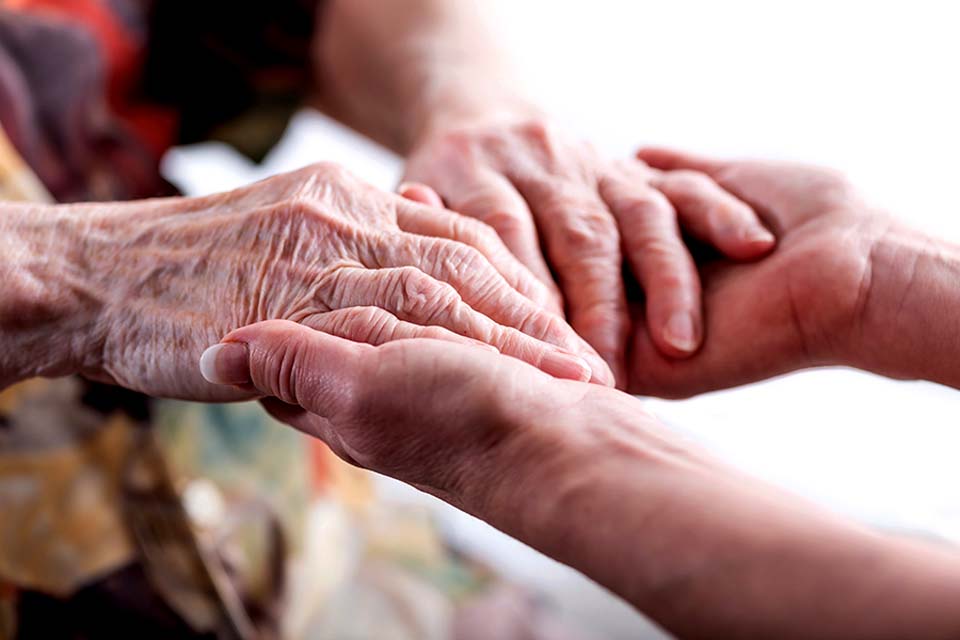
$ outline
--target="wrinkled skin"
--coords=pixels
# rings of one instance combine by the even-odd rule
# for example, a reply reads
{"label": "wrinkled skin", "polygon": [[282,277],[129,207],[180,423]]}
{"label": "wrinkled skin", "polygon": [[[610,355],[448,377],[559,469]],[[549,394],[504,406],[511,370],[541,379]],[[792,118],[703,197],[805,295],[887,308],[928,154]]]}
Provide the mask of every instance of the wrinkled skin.
{"label": "wrinkled skin", "polygon": [[505,249],[491,229],[456,214],[419,205],[368,186],[334,165],[317,165],[231,192],[208,197],[52,208],[63,231],[46,239],[35,260],[18,268],[77,302],[69,315],[88,314],[82,337],[75,339],[76,367],[86,375],[154,395],[205,400],[237,399],[237,393],[218,393],[199,379],[195,362],[204,348],[234,328],[262,320],[283,318],[350,339],[378,343],[399,338],[424,337],[457,341],[480,341],[560,376],[587,380],[613,383],[606,366],[560,317],[543,310],[546,291]]}
{"label": "wrinkled skin", "polygon": [[424,184],[437,192],[449,208],[492,225],[515,256],[553,291],[558,310],[564,302],[571,325],[605,358],[621,381],[625,381],[625,362],[630,322],[622,274],[625,257],[646,295],[648,328],[660,352],[672,358],[688,357],[699,348],[703,338],[700,285],[695,266],[682,240],[680,226],[734,259],[747,260],[763,256],[776,242],[748,206],[719,187],[707,176],[692,170],[661,175],[639,163],[611,163],[601,158],[592,147],[563,135],[542,116],[523,113],[507,117],[473,118],[467,122],[447,123],[428,129],[412,147],[404,180]]}
{"label": "wrinkled skin", "polygon": [[664,172],[696,170],[710,175],[721,187],[753,206],[778,237],[775,253],[755,263],[737,264],[719,259],[702,265],[707,338],[702,351],[683,362],[664,358],[656,350],[638,308],[633,344],[630,389],[636,393],[681,397],[714,389],[730,387],[806,367],[858,361],[852,351],[860,344],[866,303],[869,298],[873,249],[891,225],[889,220],[870,209],[843,175],[829,169],[765,161],[723,161],[662,149],[641,150],[639,158]]}

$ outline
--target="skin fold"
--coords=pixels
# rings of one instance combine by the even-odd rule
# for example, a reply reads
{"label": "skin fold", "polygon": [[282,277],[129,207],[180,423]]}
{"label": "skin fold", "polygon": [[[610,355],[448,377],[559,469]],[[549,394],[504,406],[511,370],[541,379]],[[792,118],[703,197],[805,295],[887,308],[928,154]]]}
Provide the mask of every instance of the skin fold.
{"label": "skin fold", "polygon": [[[273,416],[324,441],[346,461],[402,480],[441,498],[595,579],[681,638],[954,638],[960,636],[960,558],[953,549],[879,535],[731,468],[661,425],[637,399],[611,388],[551,378],[525,363],[469,345],[445,345],[429,340],[402,340],[379,346],[356,344],[281,320],[235,330],[204,354],[200,367],[206,380],[256,389]],[[666,171],[696,167],[756,206],[782,240],[773,255],[751,266],[715,264],[705,277],[708,302],[746,305],[740,287],[755,286],[753,298],[766,298],[729,319],[717,312],[717,329],[702,351],[675,369],[653,369],[633,385],[661,385],[679,395],[819,363],[846,364],[901,377],[917,377],[960,387],[957,376],[960,250],[910,231],[874,212],[839,174],[828,170],[766,162],[725,162],[673,151],[647,150],[644,158]],[[722,330],[754,338],[750,349],[710,349]],[[650,345],[630,366],[646,369],[657,351]],[[647,326],[641,321],[634,327],[640,341]]]}

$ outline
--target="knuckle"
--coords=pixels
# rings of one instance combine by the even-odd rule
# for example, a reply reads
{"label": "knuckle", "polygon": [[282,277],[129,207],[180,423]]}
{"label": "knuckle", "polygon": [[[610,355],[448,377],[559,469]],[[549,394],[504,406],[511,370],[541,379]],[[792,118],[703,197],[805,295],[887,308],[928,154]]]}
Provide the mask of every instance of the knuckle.
{"label": "knuckle", "polygon": [[660,236],[653,236],[645,239],[642,243],[639,248],[642,257],[645,261],[659,263],[671,263],[676,262],[678,256],[683,250],[678,241],[673,238],[668,238]]}
{"label": "knuckle", "polygon": [[452,241],[447,241],[442,244],[441,258],[451,272],[462,276],[480,273],[490,268],[489,263],[480,251],[474,247],[460,242]]}
{"label": "knuckle", "polygon": [[301,218],[320,218],[325,216],[324,210],[317,201],[299,194],[283,202],[274,210],[278,212],[282,211]]}
{"label": "knuckle", "polygon": [[690,286],[690,281],[671,269],[657,269],[652,276],[656,278],[656,289],[652,293],[653,296],[658,292],[669,292],[672,294],[685,289]]}
{"label": "knuckle", "polygon": [[566,323],[552,314],[536,309],[528,309],[523,313],[517,327],[521,333],[553,344],[560,345],[565,343],[565,337],[567,333]]}
{"label": "knuckle", "polygon": [[476,219],[464,218],[462,220],[468,230],[468,233],[473,236],[480,243],[490,246],[495,246],[500,244],[500,238],[495,228],[487,222]]}
{"label": "knuckle", "polygon": [[471,159],[481,151],[477,148],[482,142],[475,131],[463,129],[443,133],[436,141],[438,152],[436,158],[438,167],[446,166],[461,166],[464,161]]}
{"label": "knuckle", "polygon": [[529,119],[516,125],[516,131],[522,137],[532,142],[545,145],[549,144],[555,136],[552,126],[545,120],[540,118]]}
{"label": "knuckle", "polygon": [[394,323],[393,317],[385,310],[375,307],[359,307],[350,309],[344,314],[341,322],[344,337],[357,341],[369,342],[376,345],[388,338]]}
{"label": "knuckle", "polygon": [[619,215],[625,218],[630,219],[646,218],[656,214],[662,209],[663,203],[658,197],[658,192],[651,189],[644,189],[623,198],[617,203],[617,208]]}
{"label": "knuckle", "polygon": [[500,236],[492,226],[479,220],[463,217],[457,223],[462,227],[458,235],[468,244],[488,255],[499,255],[507,251],[502,241]]}
{"label": "knuckle", "polygon": [[310,165],[305,169],[310,175],[321,180],[338,181],[346,180],[351,178],[350,173],[340,164],[328,161],[322,161]]}
{"label": "knuckle", "polygon": [[398,296],[396,306],[404,313],[429,320],[442,313],[447,312],[461,303],[460,296],[450,285],[436,280],[425,273],[414,267],[403,267],[398,270],[395,288]]}
{"label": "knuckle", "polygon": [[612,254],[618,251],[620,240],[619,230],[613,218],[605,212],[594,210],[583,213],[575,218],[561,236],[561,251],[568,256],[600,256]]}
{"label": "knuckle", "polygon": [[299,337],[291,336],[283,336],[276,344],[269,358],[263,361],[259,372],[261,380],[257,385],[283,401],[292,404],[298,404],[297,374],[300,366],[300,355],[303,345]]}
{"label": "knuckle", "polygon": [[380,323],[387,312],[377,307],[356,307],[348,310],[343,316],[342,322],[347,323],[353,323],[363,325],[372,325]]}

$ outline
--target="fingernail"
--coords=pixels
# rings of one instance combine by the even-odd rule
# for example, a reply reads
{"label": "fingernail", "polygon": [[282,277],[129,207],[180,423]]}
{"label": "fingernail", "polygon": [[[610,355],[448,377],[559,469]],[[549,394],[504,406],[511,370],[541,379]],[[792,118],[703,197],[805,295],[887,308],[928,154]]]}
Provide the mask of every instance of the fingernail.
{"label": "fingernail", "polygon": [[402,195],[413,186],[412,183],[404,182],[397,186],[397,193]]}
{"label": "fingernail", "polygon": [[747,228],[742,230],[741,235],[741,239],[750,244],[769,244],[775,242],[776,238],[772,233],[765,229],[754,227],[752,228]]}
{"label": "fingernail", "polygon": [[582,359],[573,355],[557,351],[547,352],[541,361],[540,368],[545,372],[555,377],[586,382],[590,380],[592,376],[592,370],[588,364]]}
{"label": "fingernail", "polygon": [[686,312],[678,312],[671,316],[664,330],[664,340],[677,349],[684,352],[691,352],[695,350],[697,346],[696,336],[694,322],[692,315]]}
{"label": "fingernail", "polygon": [[199,365],[202,376],[209,382],[214,384],[229,385],[245,384],[250,382],[248,347],[245,343],[223,343],[212,346],[205,350],[200,359]]}

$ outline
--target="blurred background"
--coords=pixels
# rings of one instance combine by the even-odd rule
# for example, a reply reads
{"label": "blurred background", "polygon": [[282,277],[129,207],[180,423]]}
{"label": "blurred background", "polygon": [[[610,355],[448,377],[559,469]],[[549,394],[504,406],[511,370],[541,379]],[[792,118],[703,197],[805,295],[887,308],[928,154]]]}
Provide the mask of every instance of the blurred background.
{"label": "blurred background", "polygon": [[[513,56],[523,85],[547,110],[611,156],[625,156],[642,144],[656,143],[729,156],[761,156],[803,160],[843,168],[877,203],[917,226],[944,237],[960,240],[960,206],[957,198],[960,140],[960,39],[955,35],[960,11],[952,2],[801,2],[674,0],[668,2],[485,0],[493,27]],[[682,402],[650,399],[651,408],[671,426],[694,437],[736,465],[842,513],[878,527],[960,542],[960,393],[925,383],[890,381],[850,370],[817,370]],[[664,638],[628,607],[582,577],[472,519],[410,489],[383,480],[378,488],[387,500],[427,505],[456,545],[487,560],[507,576],[544,593],[565,622],[601,638]],[[394,188],[401,169],[400,159],[317,113],[305,110],[294,120],[283,141],[261,165],[253,165],[223,145],[207,144],[173,150],[164,161],[167,177],[192,195],[220,191],[318,160],[337,161],[379,187]]]}

